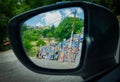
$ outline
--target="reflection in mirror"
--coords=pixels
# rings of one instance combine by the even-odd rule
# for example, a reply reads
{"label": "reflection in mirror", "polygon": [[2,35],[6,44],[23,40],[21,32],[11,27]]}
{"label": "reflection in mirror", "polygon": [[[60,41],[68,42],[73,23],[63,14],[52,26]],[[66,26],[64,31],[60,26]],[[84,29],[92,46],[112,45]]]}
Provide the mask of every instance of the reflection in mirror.
{"label": "reflection in mirror", "polygon": [[24,47],[27,54],[29,58],[35,64],[42,67],[54,69],[69,69],[76,68],[80,62],[81,58],[82,45],[84,38],[83,39],[84,23],[84,13],[82,8],[76,7],[72,7],[68,8],[65,8],[51,11],[40,14],[37,15],[29,19],[23,23],[22,30],[22,38]]}

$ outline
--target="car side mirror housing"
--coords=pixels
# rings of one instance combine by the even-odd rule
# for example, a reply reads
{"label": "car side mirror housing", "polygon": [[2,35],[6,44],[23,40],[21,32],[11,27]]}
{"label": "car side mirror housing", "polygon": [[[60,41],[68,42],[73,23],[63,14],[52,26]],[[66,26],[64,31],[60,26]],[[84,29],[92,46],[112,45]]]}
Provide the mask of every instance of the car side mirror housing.
{"label": "car side mirror housing", "polygon": [[41,7],[28,11],[17,16],[12,18],[9,23],[8,28],[9,26],[9,36],[12,47],[14,52],[17,57],[21,62],[24,65],[29,69],[35,72],[44,74],[57,75],[80,75],[85,78],[101,73],[102,73],[111,69],[118,64],[116,63],[115,59],[115,56],[118,43],[119,35],[119,25],[117,20],[115,16],[106,8],[102,6],[96,4],[85,2],[79,2],[75,1],[73,2],[64,2],[59,4],[55,4],[47,6]]}

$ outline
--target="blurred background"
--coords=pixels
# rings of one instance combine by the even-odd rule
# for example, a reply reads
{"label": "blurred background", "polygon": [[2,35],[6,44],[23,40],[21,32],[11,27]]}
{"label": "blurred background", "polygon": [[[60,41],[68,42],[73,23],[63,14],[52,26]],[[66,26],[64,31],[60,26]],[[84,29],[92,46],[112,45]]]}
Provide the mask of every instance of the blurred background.
{"label": "blurred background", "polygon": [[[10,49],[11,47],[10,48],[10,43],[8,37],[8,27],[7,29],[8,22],[12,17],[19,14],[31,9],[38,7],[47,5],[52,4],[59,2],[69,1],[67,0],[0,0],[0,51],[4,51]],[[108,8],[120,19],[120,0],[68,0],[71,1],[87,1],[99,4],[104,6]]]}
{"label": "blurred background", "polygon": [[[24,12],[30,10],[34,8],[43,6],[51,4],[54,4],[58,2],[62,2],[69,1],[67,0],[0,0],[0,82],[33,82],[33,81],[36,82],[81,82],[83,79],[79,76],[60,75],[47,75],[35,73],[29,70],[22,65],[16,57],[13,52],[11,48],[8,36],[8,26],[7,28],[8,22],[12,17]],[[115,14],[119,21],[120,24],[120,0],[69,0],[70,1],[87,1],[99,4],[104,6],[108,8]],[[117,53],[118,55],[116,57],[118,60],[119,56],[119,49],[118,47]]]}

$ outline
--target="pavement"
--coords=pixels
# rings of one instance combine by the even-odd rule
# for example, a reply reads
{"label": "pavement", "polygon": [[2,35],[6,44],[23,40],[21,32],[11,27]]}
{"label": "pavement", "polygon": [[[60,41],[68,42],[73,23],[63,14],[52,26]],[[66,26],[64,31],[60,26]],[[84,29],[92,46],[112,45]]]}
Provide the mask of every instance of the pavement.
{"label": "pavement", "polygon": [[[79,76],[61,75],[48,75],[40,74],[33,72],[28,69],[23,65],[21,64],[14,54],[12,50],[7,50],[9,51],[1,52],[0,53],[0,82],[81,82],[83,81],[81,77]],[[117,62],[119,62],[119,46],[118,46],[116,58]]]}
{"label": "pavement", "polygon": [[74,62],[61,62],[54,60],[42,59],[30,58],[32,61],[33,63],[34,61],[34,65],[35,64],[42,67],[46,68],[57,69],[72,69],[77,67],[78,65],[78,63]]}
{"label": "pavement", "polygon": [[7,50],[9,51],[1,52],[0,53],[0,82],[82,82],[82,78],[79,76],[75,76],[63,75],[59,76],[61,75],[47,75],[35,73],[31,71],[25,67],[23,67],[25,66],[21,64],[14,54],[12,50]]}

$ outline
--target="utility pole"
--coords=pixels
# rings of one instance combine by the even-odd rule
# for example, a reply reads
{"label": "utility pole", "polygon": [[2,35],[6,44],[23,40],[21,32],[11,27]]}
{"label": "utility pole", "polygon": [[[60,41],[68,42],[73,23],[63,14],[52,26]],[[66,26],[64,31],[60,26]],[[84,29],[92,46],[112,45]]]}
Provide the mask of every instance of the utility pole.
{"label": "utility pole", "polygon": [[[76,16],[77,11],[76,10],[71,13],[74,15],[74,18],[72,26],[72,30],[71,34],[70,43],[69,47],[71,47],[72,43],[72,41],[74,37],[73,35],[75,26]],[[72,11],[72,10],[71,9],[71,11]]]}

